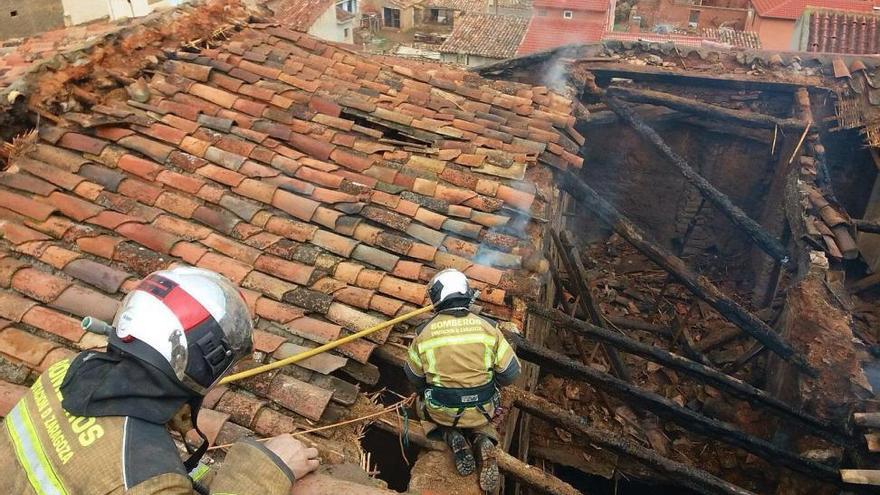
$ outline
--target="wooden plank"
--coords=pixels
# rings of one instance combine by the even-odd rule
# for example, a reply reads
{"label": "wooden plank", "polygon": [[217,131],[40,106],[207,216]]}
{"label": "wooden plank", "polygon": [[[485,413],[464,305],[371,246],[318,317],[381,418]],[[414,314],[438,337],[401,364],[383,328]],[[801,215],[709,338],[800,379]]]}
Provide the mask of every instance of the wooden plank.
{"label": "wooden plank", "polygon": [[869,433],[864,435],[866,441],[867,447],[869,452],[875,453],[880,452],[880,433]]}
{"label": "wooden plank", "polygon": [[854,421],[857,425],[866,427],[875,428],[880,428],[880,412],[875,412],[871,413],[854,413]]}
{"label": "wooden plank", "polygon": [[876,486],[880,486],[880,470],[850,469],[843,469],[839,472],[844,483],[869,485]]}

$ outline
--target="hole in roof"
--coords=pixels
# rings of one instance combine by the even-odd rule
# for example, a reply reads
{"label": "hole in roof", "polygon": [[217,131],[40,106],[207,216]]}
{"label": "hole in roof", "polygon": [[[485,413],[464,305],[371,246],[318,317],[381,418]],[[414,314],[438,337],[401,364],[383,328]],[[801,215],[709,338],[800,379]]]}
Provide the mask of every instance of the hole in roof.
{"label": "hole in roof", "polygon": [[357,125],[379,131],[383,133],[381,140],[390,143],[395,142],[417,146],[423,146],[427,147],[431,146],[432,142],[415,137],[402,131],[392,124],[387,125],[373,120],[367,117],[362,114],[348,111],[342,111],[342,117],[354,121]]}

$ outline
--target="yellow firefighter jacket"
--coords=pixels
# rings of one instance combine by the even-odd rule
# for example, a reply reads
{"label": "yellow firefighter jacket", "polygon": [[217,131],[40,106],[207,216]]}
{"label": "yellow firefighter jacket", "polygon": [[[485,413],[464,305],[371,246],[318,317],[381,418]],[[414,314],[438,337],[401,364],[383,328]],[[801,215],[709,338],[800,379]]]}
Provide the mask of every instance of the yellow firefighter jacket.
{"label": "yellow firefighter jacket", "polygon": [[445,407],[440,400],[433,400],[432,395],[439,398],[438,392],[447,392],[451,389],[470,389],[477,398],[477,390],[484,386],[492,387],[496,382],[500,385],[509,384],[519,371],[519,362],[511,347],[492,321],[464,310],[439,313],[422,327],[409,348],[408,355],[407,372],[411,379],[424,380],[426,412],[434,422],[441,425],[474,428],[486,425],[497,407],[497,394],[488,400],[471,404],[462,411],[460,407]]}
{"label": "yellow firefighter jacket", "polygon": [[[24,495],[192,495],[194,491],[174,443],[165,427],[130,417],[73,417],[62,408],[59,388],[71,362],[65,359],[53,365],[36,381],[29,392],[4,419],[0,441],[0,494]],[[255,442],[235,444],[210,486],[211,494],[238,495],[285,495],[291,491],[293,474],[274,454]]]}

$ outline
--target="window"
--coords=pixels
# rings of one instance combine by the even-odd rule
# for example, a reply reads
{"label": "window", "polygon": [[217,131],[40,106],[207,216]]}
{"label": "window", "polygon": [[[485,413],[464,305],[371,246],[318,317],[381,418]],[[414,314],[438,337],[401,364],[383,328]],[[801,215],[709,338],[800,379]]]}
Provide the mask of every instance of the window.
{"label": "window", "polygon": [[563,17],[566,19],[572,19],[573,17],[573,12],[568,10],[567,10],[563,12]]}
{"label": "window", "polygon": [[429,8],[427,14],[427,19],[425,19],[425,22],[438,24],[452,25],[453,13],[451,10],[439,8]]}
{"label": "window", "polygon": [[694,29],[698,26],[700,14],[700,10],[691,10],[689,14],[689,24],[688,22],[689,27]]}
{"label": "window", "polygon": [[538,12],[538,16],[542,16],[543,17],[548,15],[548,10],[544,8],[540,8],[542,9],[538,9],[537,14]]}
{"label": "window", "polygon": [[336,6],[350,13],[357,13],[357,4],[356,0],[344,0],[337,3]]}
{"label": "window", "polygon": [[348,28],[344,28],[344,39],[347,40],[349,39],[350,35],[350,29]]}
{"label": "window", "polygon": [[384,7],[383,13],[384,25],[385,27],[394,28],[400,28],[400,10],[392,8]]}
{"label": "window", "polygon": [[18,14],[17,10],[14,10],[10,12],[10,17],[17,17],[18,15]]}

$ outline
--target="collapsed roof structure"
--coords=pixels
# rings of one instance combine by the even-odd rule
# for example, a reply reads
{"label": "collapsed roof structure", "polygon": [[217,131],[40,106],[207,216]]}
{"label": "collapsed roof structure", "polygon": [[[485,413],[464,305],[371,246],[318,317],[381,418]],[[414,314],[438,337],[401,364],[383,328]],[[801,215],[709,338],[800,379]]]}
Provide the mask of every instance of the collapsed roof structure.
{"label": "collapsed roof structure", "polygon": [[[218,0],[157,14],[106,30],[88,40],[66,39],[7,55],[8,79],[0,72],[5,170],[0,176],[0,397],[5,411],[43,368],[78,351],[105,345],[101,337],[83,332],[77,320],[87,315],[110,320],[120,300],[144,274],[182,262],[217,270],[240,285],[257,320],[255,359],[242,369],[287,357],[425,305],[424,283],[440,268],[460,268],[480,291],[477,310],[524,330],[509,337],[528,366],[521,384],[505,393],[504,448],[498,459],[509,480],[540,492],[569,494],[590,486],[567,470],[618,478],[620,474],[708,493],[830,493],[842,484],[838,467],[870,468],[872,460],[848,423],[852,412],[876,413],[863,368],[866,347],[877,342],[872,289],[876,274],[844,287],[845,278],[874,270],[870,192],[876,172],[871,153],[846,152],[863,129],[873,145],[873,61],[807,60],[748,52],[727,53],[627,41],[565,48],[534,54],[470,72],[448,66],[372,56],[283,27],[233,0]],[[206,399],[202,428],[217,447],[244,436],[298,432],[319,448],[327,464],[357,464],[372,472],[371,454],[391,487],[414,492],[477,493],[477,482],[456,476],[444,446],[421,436],[417,422],[393,416],[401,402],[400,367],[417,318],[326,354],[213,391]],[[381,483],[362,472],[332,470],[299,486],[303,493],[385,493]],[[368,456],[360,439],[365,418],[400,437],[400,458],[395,438],[383,436]],[[408,452],[419,454],[411,470],[402,467]],[[854,285],[864,299],[850,300]]]}

